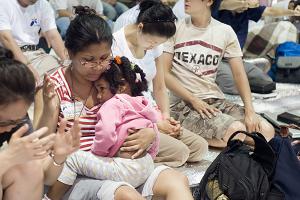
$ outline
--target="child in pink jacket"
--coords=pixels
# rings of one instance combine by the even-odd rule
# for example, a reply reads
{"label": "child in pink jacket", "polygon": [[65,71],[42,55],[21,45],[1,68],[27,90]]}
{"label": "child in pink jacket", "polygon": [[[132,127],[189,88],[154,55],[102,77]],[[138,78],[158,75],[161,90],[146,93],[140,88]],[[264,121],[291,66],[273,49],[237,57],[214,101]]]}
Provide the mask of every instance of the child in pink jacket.
{"label": "child in pink jacket", "polygon": [[[123,57],[121,58],[117,57],[120,63],[120,67],[116,65],[112,65],[110,69],[101,76],[99,80],[94,83],[98,93],[97,97],[102,105],[97,114],[98,122],[95,129],[95,134],[94,143],[92,146],[92,152],[98,156],[113,157],[115,156],[125,158],[131,158],[130,155],[121,153],[119,150],[123,144],[128,135],[128,130],[131,129],[154,128],[158,134],[158,130],[156,124],[158,117],[158,111],[142,96],[142,92],[147,90],[147,81],[143,72],[137,65],[131,65],[127,58]],[[159,146],[157,136],[156,139],[147,151],[151,156],[153,160],[158,152]]]}

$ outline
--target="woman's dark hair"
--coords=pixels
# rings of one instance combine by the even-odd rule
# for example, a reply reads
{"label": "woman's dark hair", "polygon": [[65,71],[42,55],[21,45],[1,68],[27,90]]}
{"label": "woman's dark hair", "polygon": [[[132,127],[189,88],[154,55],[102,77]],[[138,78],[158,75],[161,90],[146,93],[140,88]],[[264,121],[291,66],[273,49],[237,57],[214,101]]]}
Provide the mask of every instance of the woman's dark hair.
{"label": "woman's dark hair", "polygon": [[96,14],[96,11],[86,6],[74,6],[76,16],[74,20],[72,20],[67,30],[65,40],[65,45],[68,50],[75,54],[81,51],[89,45],[94,44],[105,42],[112,44],[112,33],[110,28],[106,21]]}
{"label": "woman's dark hair", "polygon": [[[113,60],[111,64],[111,68],[102,74],[100,78],[104,78],[109,84],[110,86],[110,90],[112,94],[116,94],[120,86],[123,86],[126,81],[129,85],[131,90],[132,96],[141,96],[143,91],[147,91],[148,87],[147,81],[145,77],[145,74],[141,68],[137,65],[133,64],[125,57],[121,57],[119,61]],[[121,63],[117,65],[117,62]]]}
{"label": "woman's dark hair", "polygon": [[169,6],[165,5],[159,1],[153,0],[143,0],[139,5],[140,12],[137,19],[137,24],[142,23],[143,27],[142,32],[145,33],[153,35],[165,37],[169,38],[173,36],[175,34],[176,30],[175,22],[176,18],[172,10]]}
{"label": "woman's dark hair", "polygon": [[5,105],[14,102],[18,100],[25,100],[28,104],[32,103],[34,99],[35,85],[35,80],[33,74],[27,66],[18,61],[14,60],[12,52],[0,46],[0,105]]}

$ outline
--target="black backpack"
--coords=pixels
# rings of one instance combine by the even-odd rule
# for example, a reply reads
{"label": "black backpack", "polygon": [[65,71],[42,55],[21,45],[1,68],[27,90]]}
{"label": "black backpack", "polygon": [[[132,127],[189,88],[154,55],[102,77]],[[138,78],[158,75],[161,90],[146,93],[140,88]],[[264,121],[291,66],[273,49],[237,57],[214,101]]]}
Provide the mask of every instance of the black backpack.
{"label": "black backpack", "polygon": [[[218,156],[209,167],[201,181],[199,187],[194,192],[195,200],[263,200],[268,199],[268,195],[270,188],[270,184],[269,179],[272,175],[276,161],[274,152],[263,136],[263,135],[257,132],[252,133],[248,133],[244,131],[237,131],[232,135],[228,141],[227,146]],[[241,141],[232,139],[233,137],[240,133],[245,134],[253,139],[255,143],[255,148],[253,149]]]}

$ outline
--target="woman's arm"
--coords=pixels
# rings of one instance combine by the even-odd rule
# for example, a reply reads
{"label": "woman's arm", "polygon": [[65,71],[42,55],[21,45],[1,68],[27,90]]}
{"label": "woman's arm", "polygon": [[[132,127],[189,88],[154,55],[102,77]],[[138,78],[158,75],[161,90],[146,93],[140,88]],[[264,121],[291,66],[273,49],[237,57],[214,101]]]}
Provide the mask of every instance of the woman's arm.
{"label": "woman's arm", "polygon": [[236,57],[234,58],[230,58],[229,61],[231,68],[234,80],[237,88],[243,101],[245,109],[245,124],[247,128],[247,130],[251,132],[257,130],[255,131],[260,131],[259,125],[259,121],[256,115],[252,102],[252,97],[250,88],[247,76],[244,69],[243,62],[241,57]]}
{"label": "woman's arm", "polygon": [[58,121],[59,111],[59,105],[60,103],[57,95],[55,91],[54,90],[54,83],[52,83],[48,75],[45,75],[43,88],[39,89],[35,96],[34,116],[33,123],[34,128],[37,129],[43,127],[48,127],[48,133],[51,133],[56,132],[57,125]]}
{"label": "woman's arm", "polygon": [[42,159],[42,164],[44,171],[44,183],[47,185],[52,185],[55,183],[63,168],[64,163],[67,158],[67,156],[79,149],[80,143],[80,139],[81,135],[79,123],[78,119],[75,119],[74,124],[71,129],[67,132],[65,132],[66,128],[67,122],[66,120],[62,120],[59,127],[58,131],[55,135],[55,141],[53,146],[52,157],[48,156],[43,161]]}
{"label": "woman's arm", "polygon": [[219,10],[228,10],[233,11],[241,9],[247,9],[248,7],[248,2],[244,0],[222,0],[221,4],[220,5]]}
{"label": "woman's arm", "polygon": [[195,110],[197,110],[200,115],[204,119],[207,117],[211,118],[213,116],[211,115],[216,115],[216,112],[220,112],[215,108],[210,106],[206,103],[200,99],[196,97],[185,88],[183,86],[178,79],[172,75],[171,69],[172,67],[173,54],[168,53],[164,52],[166,53],[163,53],[164,67],[165,71],[164,72],[166,85],[168,89],[169,89],[173,92],[179,97],[183,100],[191,104]]}
{"label": "woman's arm", "polygon": [[67,60],[68,57],[67,53],[67,49],[66,51],[64,43],[57,29],[51,29],[51,30],[44,32],[44,34],[46,39],[54,50],[56,54],[61,60],[62,61]]}
{"label": "woman's arm", "polygon": [[[12,161],[11,155],[8,154],[7,150],[3,150],[1,151],[0,152],[0,159],[1,163],[0,168],[0,193],[3,189],[2,188],[1,182],[2,184],[2,179],[7,170],[15,165]],[[1,192],[0,195],[0,200],[2,196],[1,197]]]}
{"label": "woman's arm", "polygon": [[294,9],[296,10],[292,10],[283,8],[273,7],[267,7],[264,11],[262,15],[263,17],[268,16],[274,17],[289,16],[300,16],[300,7],[298,6]]}
{"label": "woman's arm", "polygon": [[153,80],[153,89],[154,97],[160,111],[161,111],[163,119],[168,119],[170,116],[170,112],[169,108],[170,106],[169,102],[169,98],[164,78],[164,69],[163,71],[164,65],[162,55],[155,59],[155,60],[157,72],[155,77]]}
{"label": "woman's arm", "polygon": [[33,72],[36,82],[38,83],[40,79],[39,75],[36,69],[32,66],[31,62],[23,53],[20,48],[17,44],[15,39],[14,39],[11,31],[9,30],[2,30],[4,31],[0,31],[0,41],[2,45],[6,48],[11,50],[13,52],[14,56],[15,59],[23,63],[28,66],[29,69]]}
{"label": "woman's arm", "polygon": [[67,10],[63,9],[65,10],[57,10],[58,16],[61,17],[67,17],[72,18],[73,16],[73,14]]}

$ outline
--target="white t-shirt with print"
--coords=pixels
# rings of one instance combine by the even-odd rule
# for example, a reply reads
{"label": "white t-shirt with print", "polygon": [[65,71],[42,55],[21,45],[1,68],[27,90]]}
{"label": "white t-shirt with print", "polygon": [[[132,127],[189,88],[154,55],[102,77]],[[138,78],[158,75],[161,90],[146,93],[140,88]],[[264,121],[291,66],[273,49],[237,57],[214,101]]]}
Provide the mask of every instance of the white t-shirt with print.
{"label": "white t-shirt with print", "polygon": [[56,29],[54,14],[53,10],[50,5],[46,0],[39,0],[33,5],[31,5],[25,8],[20,5],[17,0],[0,0],[0,31],[6,30],[10,30],[13,37],[19,46],[28,45],[37,45],[39,41],[40,36],[39,35],[39,30],[41,29],[43,33],[52,29]]}
{"label": "white t-shirt with print", "polygon": [[172,66],[172,72],[175,76],[182,84],[184,87],[197,97],[202,99],[213,98],[224,98],[223,94],[215,82],[218,67],[222,57],[229,58],[242,56],[242,52],[236,35],[231,27],[220,22],[212,18],[210,24],[205,28],[199,28],[194,26],[191,22],[191,18],[187,17],[176,24],[177,30],[175,35],[164,44],[164,51],[170,53],[174,54]]}
{"label": "white t-shirt with print", "polygon": [[153,101],[153,99],[150,92],[153,92],[153,86],[152,81],[154,78],[156,74],[156,66],[155,59],[159,57],[162,54],[163,50],[163,45],[161,45],[153,49],[149,50],[147,50],[145,56],[141,59],[139,59],[135,58],[131,51],[129,47],[125,36],[124,27],[123,28],[113,34],[114,39],[113,41],[112,50],[113,56],[124,56],[128,58],[131,62],[136,64],[143,70],[146,75],[146,78],[148,82],[149,91],[148,94],[144,94],[149,101]]}
{"label": "white t-shirt with print", "polygon": [[56,12],[56,17],[58,17],[57,11],[60,10],[66,10],[70,12],[70,13],[74,13],[74,9],[73,6],[77,6],[79,5],[83,6],[87,6],[93,9],[99,14],[103,14],[103,5],[101,0],[51,0],[48,2],[50,2],[53,8]]}

